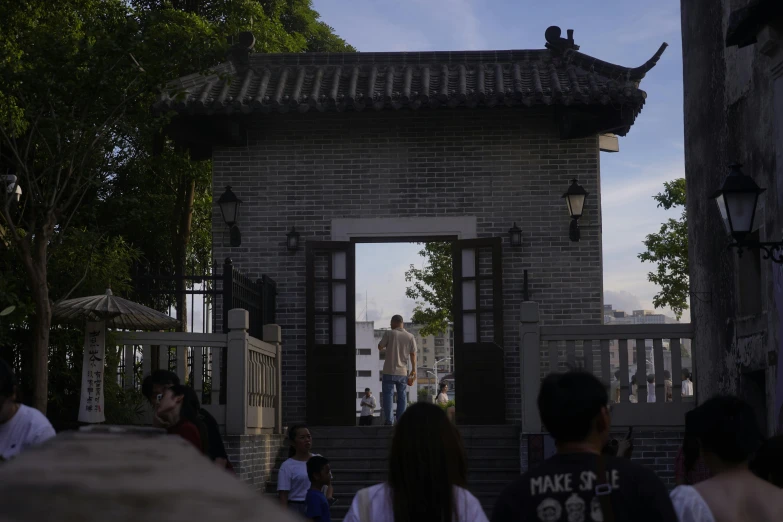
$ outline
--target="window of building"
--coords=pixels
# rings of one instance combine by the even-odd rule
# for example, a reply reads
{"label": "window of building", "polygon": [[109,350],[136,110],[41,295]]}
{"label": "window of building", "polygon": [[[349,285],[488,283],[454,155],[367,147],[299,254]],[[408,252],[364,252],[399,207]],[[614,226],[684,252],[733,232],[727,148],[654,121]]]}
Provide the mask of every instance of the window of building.
{"label": "window of building", "polygon": [[436,338],[434,343],[436,347],[440,346],[444,346],[444,339],[440,338],[437,339]]}
{"label": "window of building", "polygon": [[371,377],[372,372],[369,370],[359,370],[357,371],[356,372],[356,376],[359,377]]}
{"label": "window of building", "polygon": [[372,354],[372,350],[371,349],[361,348],[356,350],[357,355],[370,355]]}
{"label": "window of building", "polygon": [[365,393],[363,392],[357,392],[357,399],[361,399],[365,397]]}
{"label": "window of building", "polygon": [[385,351],[379,351],[379,359],[381,360],[385,360],[386,356],[386,355]]}
{"label": "window of building", "polygon": [[423,348],[423,353],[429,353],[429,348]]}
{"label": "window of building", "polygon": [[[738,287],[739,291],[738,310],[740,316],[746,316],[759,314],[762,310],[761,271],[760,250],[744,250],[742,256],[738,258]],[[759,241],[759,232],[757,231],[749,235],[748,239],[751,241]]]}
{"label": "window of building", "polygon": [[424,345],[428,344],[427,343],[427,338],[423,338],[422,343]]}

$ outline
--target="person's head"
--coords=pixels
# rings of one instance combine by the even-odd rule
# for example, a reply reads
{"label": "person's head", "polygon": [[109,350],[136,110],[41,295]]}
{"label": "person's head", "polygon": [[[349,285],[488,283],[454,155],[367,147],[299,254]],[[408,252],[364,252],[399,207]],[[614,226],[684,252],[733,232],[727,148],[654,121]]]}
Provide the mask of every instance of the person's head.
{"label": "person's head", "polygon": [[366,397],[370,397],[371,396],[371,392],[370,388],[365,388],[365,395]]}
{"label": "person's head", "polygon": [[606,388],[600,380],[591,374],[583,371],[572,371],[565,373],[554,373],[547,376],[542,383],[538,397],[538,408],[543,424],[558,444],[581,442],[589,444],[600,452],[608,439],[610,427],[609,406],[609,398]]}
{"label": "person's head", "polygon": [[157,415],[171,420],[175,422],[183,419],[194,423],[198,425],[200,421],[198,415],[198,399],[194,391],[190,387],[178,384],[174,384],[163,389],[158,402],[156,411]]}
{"label": "person's head", "polygon": [[0,424],[7,422],[16,412],[17,391],[17,387],[15,374],[11,366],[4,360],[0,358]]}
{"label": "person's head", "polygon": [[667,370],[664,370],[663,375],[665,380],[670,380],[671,378],[671,372]]}
{"label": "person's head", "polygon": [[289,428],[288,434],[289,450],[289,457],[293,457],[295,455],[305,456],[310,454],[310,450],[312,446],[312,438],[308,428],[304,425],[294,425]]}
{"label": "person's head", "polygon": [[620,378],[621,372],[620,370],[616,370],[614,373],[614,375],[615,379],[619,380]]}
{"label": "person's head", "polygon": [[646,379],[648,384],[652,384],[655,383],[655,375],[653,374],[649,374]]}
{"label": "person's head", "polygon": [[165,389],[171,386],[180,384],[180,380],[176,373],[166,370],[155,370],[142,381],[142,393],[147,400],[153,405],[157,404],[160,400]]}
{"label": "person's head", "polygon": [[638,382],[637,377],[635,374],[631,376],[631,385],[637,385]]}
{"label": "person's head", "polygon": [[713,473],[719,473],[724,470],[745,465],[751,456],[758,448],[762,441],[762,436],[757,424],[753,409],[744,401],[734,396],[719,396],[710,399],[686,414],[686,433],[698,441],[698,446],[705,463]]}
{"label": "person's head", "polygon": [[306,466],[308,478],[313,489],[320,489],[325,485],[331,485],[331,470],[329,462],[324,456],[312,456],[307,462]]}
{"label": "person's head", "polygon": [[404,323],[403,324],[403,319],[401,315],[394,315],[391,319],[391,328],[393,329],[398,328],[402,328]]}
{"label": "person's head", "polygon": [[684,380],[688,380],[691,378],[691,374],[689,369],[687,368],[683,368],[681,372],[682,378]]}
{"label": "person's head", "polygon": [[389,485],[392,491],[392,505],[396,520],[452,520],[454,512],[454,486],[465,487],[467,474],[466,456],[459,432],[442,409],[429,403],[417,402],[405,411],[396,425],[389,455]]}
{"label": "person's head", "polygon": [[783,489],[783,435],[779,435],[766,440],[756,454],[750,466],[752,471],[760,478],[769,482],[779,488]]}
{"label": "person's head", "polygon": [[439,387],[439,389],[440,393],[444,393],[448,392],[448,385],[446,382],[442,382]]}

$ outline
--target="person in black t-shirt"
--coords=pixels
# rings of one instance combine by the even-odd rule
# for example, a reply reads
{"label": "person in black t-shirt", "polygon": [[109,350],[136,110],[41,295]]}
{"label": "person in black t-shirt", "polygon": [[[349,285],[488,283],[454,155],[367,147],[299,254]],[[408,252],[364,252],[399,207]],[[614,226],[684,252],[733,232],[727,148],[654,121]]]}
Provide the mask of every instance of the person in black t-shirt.
{"label": "person in black t-shirt", "polygon": [[544,425],[556,442],[557,453],[538,467],[517,479],[502,492],[493,511],[491,522],[676,522],[676,517],[665,485],[652,471],[623,458],[600,455],[608,439],[610,430],[609,399],[606,387],[593,375],[583,372],[569,372],[564,374],[551,374],[543,381],[538,398],[539,411]]}

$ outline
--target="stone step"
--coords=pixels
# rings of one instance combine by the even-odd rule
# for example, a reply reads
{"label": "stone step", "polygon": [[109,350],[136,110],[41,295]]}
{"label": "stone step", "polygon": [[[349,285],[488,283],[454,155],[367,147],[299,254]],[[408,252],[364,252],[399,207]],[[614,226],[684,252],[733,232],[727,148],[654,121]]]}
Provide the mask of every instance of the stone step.
{"label": "stone step", "polygon": [[[339,467],[333,463],[331,468],[334,477],[344,480],[363,480],[374,481],[378,483],[386,480],[388,473],[384,467],[380,469],[376,468],[362,469]],[[519,468],[483,468],[471,467],[468,471],[468,478],[469,482],[473,480],[506,480],[510,481],[519,476]],[[279,470],[275,469],[272,473],[270,482],[276,484]]]}

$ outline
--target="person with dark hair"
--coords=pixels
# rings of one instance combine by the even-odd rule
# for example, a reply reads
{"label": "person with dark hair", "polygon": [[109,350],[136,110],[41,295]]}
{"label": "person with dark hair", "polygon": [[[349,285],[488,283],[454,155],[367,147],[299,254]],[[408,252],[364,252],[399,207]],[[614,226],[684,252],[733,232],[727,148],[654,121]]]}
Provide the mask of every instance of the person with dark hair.
{"label": "person with dark hair", "polygon": [[673,384],[671,376],[671,372],[665,369],[663,373],[664,378],[665,400],[667,402],[672,402],[673,398]]}
{"label": "person with dark hair", "polygon": [[27,448],[38,445],[55,436],[55,431],[46,416],[36,409],[27,406],[18,402],[16,377],[10,365],[0,358],[0,461],[9,460]]}
{"label": "person with dark hair", "polygon": [[655,374],[648,374],[647,379],[647,403],[655,403],[656,401]]}
{"label": "person with dark hair", "polygon": [[712,474],[699,453],[698,440],[691,434],[686,433],[684,437],[683,443],[678,452],[675,462],[675,483],[678,485],[693,485],[711,478]]}
{"label": "person with dark hair", "polygon": [[693,396],[693,384],[691,380],[691,371],[687,368],[683,368],[681,371],[682,378],[681,389],[681,395],[684,397],[688,397]]}
{"label": "person with dark hair", "polygon": [[445,382],[441,382],[439,386],[439,393],[436,399],[435,403],[441,406],[445,406],[449,402],[448,393],[448,384]]}
{"label": "person with dark hair", "polygon": [[621,397],[621,382],[620,378],[621,372],[619,369],[614,372],[614,378],[611,383],[610,388],[610,400],[615,403],[620,403]]}
{"label": "person with dark hair", "polygon": [[783,489],[783,434],[767,439],[756,454],[750,466],[750,468],[756,476],[774,485],[779,488]]}
{"label": "person with dark hair", "polygon": [[750,458],[760,447],[762,438],[752,406],[737,397],[719,396],[711,399],[686,414],[686,433],[698,442],[698,449],[714,476],[693,486],[683,485],[677,487],[670,493],[679,522],[753,521],[758,522],[780,522],[783,518],[783,496],[778,488],[753,474],[749,469],[748,463]]}
{"label": "person with dark hair", "polygon": [[404,412],[395,428],[390,452],[388,482],[359,490],[343,522],[390,522],[413,521],[442,522],[487,522],[486,517],[478,500],[465,489],[467,478],[467,468],[465,452],[459,432],[440,407],[419,401]]}
{"label": "person with dark hair", "polygon": [[[221,468],[234,470],[228,458],[218,424],[212,415],[201,407],[197,394],[194,392],[188,395],[193,403],[193,407],[198,413],[200,420],[206,428],[206,438],[208,442],[207,456]],[[167,428],[165,421],[159,418],[155,412],[157,404],[166,388],[180,384],[180,380],[176,373],[166,370],[155,370],[142,381],[142,393],[147,399],[153,408],[153,426]]]}
{"label": "person with dark hair", "polygon": [[[299,513],[305,515],[306,508],[305,501],[307,492],[311,486],[306,463],[312,458],[320,455],[311,452],[312,444],[312,437],[306,425],[293,425],[288,429],[289,458],[283,462],[279,469],[277,487],[279,498],[283,507]],[[330,503],[334,503],[332,487],[330,483],[324,490],[324,494]]]}
{"label": "person with dark hair", "polygon": [[361,412],[359,420],[359,426],[372,426],[373,414],[374,410],[377,406],[376,400],[372,395],[370,388],[365,388],[365,395],[361,401]]}
{"label": "person with dark hair", "polygon": [[[399,315],[394,315],[391,320],[391,330],[386,331],[378,345],[378,349],[385,352],[386,356],[384,362],[382,381],[382,406],[386,425],[392,425],[392,401],[395,390],[397,395],[397,404],[396,419],[398,420],[405,410],[407,403],[407,387],[412,385],[416,378],[416,353],[417,349],[414,336],[404,329],[403,318]],[[409,373],[409,362],[411,369]]]}
{"label": "person with dark hair", "polygon": [[609,437],[610,429],[609,397],[605,385],[590,373],[574,371],[562,374],[551,374],[543,380],[538,397],[538,408],[542,422],[555,441],[557,453],[538,467],[528,472],[510,484],[501,494],[493,511],[492,522],[583,520],[603,521],[668,522],[676,519],[665,484],[651,471],[625,458],[606,456],[601,453]]}
{"label": "person with dark hair", "polygon": [[330,466],[328,460],[321,456],[314,456],[307,461],[306,466],[310,487],[306,494],[305,501],[305,516],[310,519],[317,522],[331,522],[330,509],[330,503],[322,490],[329,487],[332,479]]}
{"label": "person with dark hair", "polygon": [[165,389],[158,403],[156,415],[166,422],[168,433],[180,436],[194,445],[200,452],[205,453],[207,448],[206,428],[198,416],[198,411],[194,408],[190,394],[191,389],[183,385],[175,384]]}

